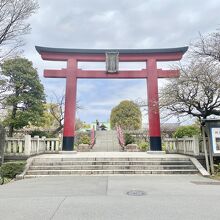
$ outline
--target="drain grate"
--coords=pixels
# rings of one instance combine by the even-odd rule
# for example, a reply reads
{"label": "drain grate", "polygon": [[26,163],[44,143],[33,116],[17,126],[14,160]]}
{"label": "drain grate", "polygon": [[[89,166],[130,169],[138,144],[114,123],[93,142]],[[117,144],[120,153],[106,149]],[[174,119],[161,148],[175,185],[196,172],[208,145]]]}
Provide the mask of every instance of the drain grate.
{"label": "drain grate", "polygon": [[220,185],[220,182],[207,182],[195,181],[191,181],[191,183],[198,185]]}
{"label": "drain grate", "polygon": [[126,193],[126,194],[130,196],[145,196],[146,194],[146,192],[139,190],[131,190]]}

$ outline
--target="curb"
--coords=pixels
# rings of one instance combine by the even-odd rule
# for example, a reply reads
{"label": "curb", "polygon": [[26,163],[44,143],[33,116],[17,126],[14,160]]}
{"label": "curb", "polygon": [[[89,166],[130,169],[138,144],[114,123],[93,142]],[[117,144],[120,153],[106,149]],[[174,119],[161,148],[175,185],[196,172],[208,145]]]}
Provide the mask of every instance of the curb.
{"label": "curb", "polygon": [[18,176],[17,174],[15,180],[19,180],[24,179],[24,177],[26,173],[29,169],[29,168],[31,165],[33,161],[34,157],[30,157],[32,158],[28,158],[27,161],[24,171],[20,174]]}
{"label": "curb", "polygon": [[191,162],[193,163],[198,170],[202,176],[210,176],[210,175],[207,171],[196,158],[192,157],[190,157]]}

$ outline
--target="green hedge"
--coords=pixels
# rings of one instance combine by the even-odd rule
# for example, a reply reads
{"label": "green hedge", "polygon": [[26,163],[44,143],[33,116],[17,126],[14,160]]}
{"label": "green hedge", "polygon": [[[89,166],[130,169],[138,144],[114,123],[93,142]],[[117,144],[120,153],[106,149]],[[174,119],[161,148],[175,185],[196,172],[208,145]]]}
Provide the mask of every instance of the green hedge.
{"label": "green hedge", "polygon": [[125,141],[125,145],[131,144],[135,143],[135,139],[131,134],[127,133],[125,133],[124,136]]}
{"label": "green hedge", "polygon": [[51,133],[53,132],[51,132],[38,130],[34,130],[30,132],[29,131],[29,135],[31,135],[31,137],[37,136],[42,137],[50,138],[54,138],[57,136]]}
{"label": "green hedge", "polygon": [[78,145],[81,144],[90,144],[90,136],[87,134],[82,134],[78,139],[77,145],[78,143]]}
{"label": "green hedge", "polygon": [[16,177],[16,175],[22,173],[25,167],[26,162],[24,161],[20,161],[18,162],[7,162],[3,164],[1,168],[3,173],[4,177],[12,179]]}
{"label": "green hedge", "polygon": [[195,135],[200,135],[200,128],[194,125],[191,125],[187,126],[182,126],[176,129],[176,130],[173,136],[176,138],[181,138],[185,136],[190,137],[191,137]]}
{"label": "green hedge", "polygon": [[145,151],[149,150],[150,147],[148,142],[142,142],[138,144],[138,145],[140,149],[140,150],[145,152]]}

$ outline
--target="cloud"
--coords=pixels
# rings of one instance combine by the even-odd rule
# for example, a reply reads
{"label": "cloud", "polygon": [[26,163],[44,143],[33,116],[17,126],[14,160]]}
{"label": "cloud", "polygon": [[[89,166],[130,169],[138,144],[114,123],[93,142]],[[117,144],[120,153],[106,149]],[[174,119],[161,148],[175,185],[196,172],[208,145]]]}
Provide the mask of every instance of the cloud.
{"label": "cloud", "polygon": [[[48,68],[59,69],[65,67],[67,63],[49,62],[42,61],[34,46],[37,45],[55,47],[80,48],[157,48],[186,46],[197,37],[199,31],[204,34],[214,30],[219,27],[219,18],[220,4],[218,0],[203,1],[197,0],[165,0],[114,0],[108,1],[92,0],[64,0],[60,1],[48,0],[39,0],[40,8],[37,14],[33,15],[29,20],[31,24],[32,30],[31,34],[26,37],[25,56],[33,61],[34,66],[38,69],[40,77],[44,85],[47,94],[49,95],[51,91],[61,94],[65,89],[65,80],[59,79],[47,79],[43,78],[43,69]],[[109,116],[110,109],[124,99],[129,99],[134,100],[138,98],[147,99],[146,80],[87,80],[79,80],[77,87],[77,98],[87,109],[78,113],[82,120],[90,121],[95,120],[97,116],[106,120]],[[159,86],[162,86],[166,82],[160,79]],[[168,64],[158,64],[164,66]]]}

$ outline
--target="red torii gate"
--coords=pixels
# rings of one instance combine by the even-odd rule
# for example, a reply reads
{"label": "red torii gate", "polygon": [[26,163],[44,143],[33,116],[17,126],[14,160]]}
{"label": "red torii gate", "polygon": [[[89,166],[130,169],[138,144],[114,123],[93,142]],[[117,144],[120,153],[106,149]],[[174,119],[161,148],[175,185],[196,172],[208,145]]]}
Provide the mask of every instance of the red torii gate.
{"label": "red torii gate", "polygon": [[[150,142],[150,149],[153,151],[161,151],[160,117],[159,113],[158,84],[158,78],[174,78],[179,77],[179,70],[167,70],[157,69],[157,61],[176,61],[180,60],[185,52],[187,51],[188,47],[157,49],[79,49],[48,48],[36,46],[36,49],[41,56],[43,60],[56,61],[67,61],[67,68],[59,70],[44,70],[44,76],[48,78],[66,78],[65,112],[64,119],[63,144],[63,151],[69,151],[73,150],[75,131],[75,121],[76,101],[77,79],[84,78],[116,79],[139,79],[137,78],[147,79],[148,103],[149,130]],[[117,54],[117,58],[119,62],[146,62],[146,69],[138,70],[119,71],[117,70],[112,73],[108,70],[104,71],[94,70],[84,70],[78,69],[77,64],[79,62],[105,62],[106,60],[107,54],[113,54]]]}

